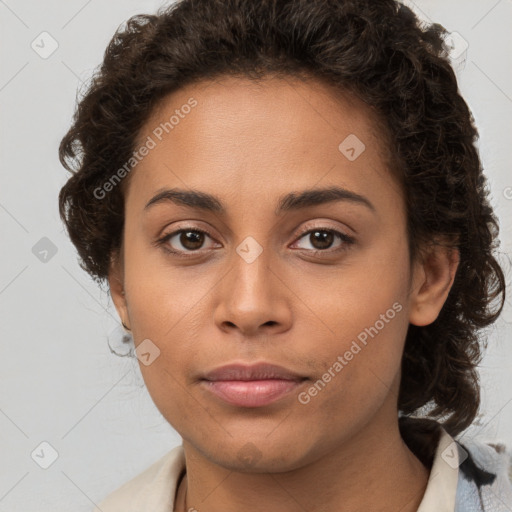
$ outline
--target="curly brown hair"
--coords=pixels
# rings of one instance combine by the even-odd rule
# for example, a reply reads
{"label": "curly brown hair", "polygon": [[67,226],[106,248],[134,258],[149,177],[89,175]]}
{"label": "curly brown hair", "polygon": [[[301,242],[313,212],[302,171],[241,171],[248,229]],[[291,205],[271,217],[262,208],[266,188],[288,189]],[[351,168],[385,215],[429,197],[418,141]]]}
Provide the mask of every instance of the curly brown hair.
{"label": "curly brown hair", "polygon": [[471,112],[458,91],[457,81],[449,60],[445,29],[439,24],[422,24],[408,7],[392,0],[185,0],[160,8],[156,14],[136,15],[119,27],[106,49],[101,67],[94,72],[86,92],[77,104],[72,126],[59,144],[60,163],[72,174],[59,195],[59,211],[80,257],[80,265],[100,284],[107,280],[110,258],[121,246],[124,216],[124,192],[130,177],[100,196],[97,191],[133,154],[139,131],[153,110],[166,95],[190,83],[235,74],[253,79],[272,75],[299,77],[308,75],[328,82],[343,92],[353,93],[373,109],[382,123],[382,135],[389,141],[394,163],[392,170],[402,185],[406,196],[408,239],[411,261],[419,255],[424,244],[445,243],[460,250],[460,262],[452,288],[438,317],[430,326],[409,326],[403,357],[398,410],[406,418],[428,407],[424,417],[437,419],[453,437],[468,427],[475,418],[481,401],[477,368],[487,342],[478,331],[497,320],[505,301],[505,276],[493,252],[498,244],[498,223],[488,200],[489,192],[475,143],[478,136]]}

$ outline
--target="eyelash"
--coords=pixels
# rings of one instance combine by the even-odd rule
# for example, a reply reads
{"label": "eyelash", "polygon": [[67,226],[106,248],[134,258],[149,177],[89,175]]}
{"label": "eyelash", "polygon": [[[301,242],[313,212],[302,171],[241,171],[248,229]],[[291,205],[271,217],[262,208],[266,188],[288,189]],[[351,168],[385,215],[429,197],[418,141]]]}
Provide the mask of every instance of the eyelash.
{"label": "eyelash", "polygon": [[[201,250],[193,251],[179,251],[169,248],[167,242],[176,235],[185,232],[191,232],[204,234],[213,239],[213,236],[208,231],[194,227],[185,227],[165,235],[156,241],[156,244],[160,246],[165,252],[181,258],[188,258],[193,257],[195,253],[197,253]],[[321,228],[312,228],[302,232],[296,240],[298,240],[311,233],[316,231],[332,233],[340,238],[343,243],[341,246],[336,249],[319,249],[315,250],[305,249],[301,249],[316,256],[318,253],[329,253],[331,254],[341,252],[347,250],[349,246],[355,243],[355,239],[352,237],[344,233],[331,228]]]}

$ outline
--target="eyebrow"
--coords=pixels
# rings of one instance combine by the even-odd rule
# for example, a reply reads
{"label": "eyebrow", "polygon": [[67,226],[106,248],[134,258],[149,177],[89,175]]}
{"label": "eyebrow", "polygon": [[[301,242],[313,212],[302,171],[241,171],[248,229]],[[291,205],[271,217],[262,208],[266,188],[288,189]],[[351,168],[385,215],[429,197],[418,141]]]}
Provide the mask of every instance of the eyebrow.
{"label": "eyebrow", "polygon": [[[352,191],[335,186],[327,188],[306,190],[299,192],[291,192],[279,198],[275,213],[277,215],[288,212],[337,201],[348,201],[365,206],[376,214],[375,206],[365,197]],[[170,201],[178,205],[199,209],[220,214],[225,214],[226,210],[219,198],[213,195],[197,190],[189,190],[175,188],[161,190],[153,197],[149,201],[144,208],[146,210],[156,204]]]}

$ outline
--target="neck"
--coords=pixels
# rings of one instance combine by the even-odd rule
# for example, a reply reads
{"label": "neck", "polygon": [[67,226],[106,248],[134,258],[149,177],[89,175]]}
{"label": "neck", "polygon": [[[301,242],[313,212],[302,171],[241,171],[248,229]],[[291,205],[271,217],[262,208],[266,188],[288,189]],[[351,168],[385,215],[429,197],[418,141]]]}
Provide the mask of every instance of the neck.
{"label": "neck", "polygon": [[246,512],[295,512],[299,510],[335,510],[357,512],[371,510],[377,512],[415,512],[421,502],[430,472],[409,449],[399,434],[397,417],[395,422],[386,428],[369,425],[343,445],[312,463],[284,473],[252,473],[231,471],[207,459],[185,440],[184,445],[187,473],[180,486],[177,498],[177,512],[207,510],[211,512],[234,512],[243,508]]}

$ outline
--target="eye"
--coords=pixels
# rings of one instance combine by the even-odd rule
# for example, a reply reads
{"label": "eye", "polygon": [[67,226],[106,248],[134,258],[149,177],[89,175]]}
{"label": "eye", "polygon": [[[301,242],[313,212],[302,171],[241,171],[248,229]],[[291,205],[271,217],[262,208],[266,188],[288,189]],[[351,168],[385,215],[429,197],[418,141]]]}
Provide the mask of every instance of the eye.
{"label": "eye", "polygon": [[[305,239],[312,247],[298,247],[301,249],[305,249],[313,251],[314,253],[323,252],[335,252],[347,249],[347,247],[355,242],[354,238],[346,234],[330,228],[315,228],[307,231],[302,234],[299,240]],[[340,242],[339,245],[332,250],[331,247],[337,238]]]}
{"label": "eye", "polygon": [[211,238],[208,232],[195,228],[183,228],[173,232],[162,237],[158,242],[163,246],[165,250],[174,254],[181,255],[188,252],[194,252],[204,248],[205,237]]}
{"label": "eye", "polygon": [[[195,228],[183,228],[172,232],[163,236],[157,242],[165,251],[179,257],[183,257],[192,256],[194,252],[198,252],[202,249],[208,249],[205,245],[206,237],[214,240],[207,231],[193,227]],[[321,227],[307,230],[303,233],[298,240],[303,239],[313,247],[297,247],[300,249],[306,250],[315,254],[320,253],[334,253],[348,249],[348,246],[354,243],[355,239],[344,233],[333,229]],[[340,241],[333,250],[332,247],[336,240]]]}

